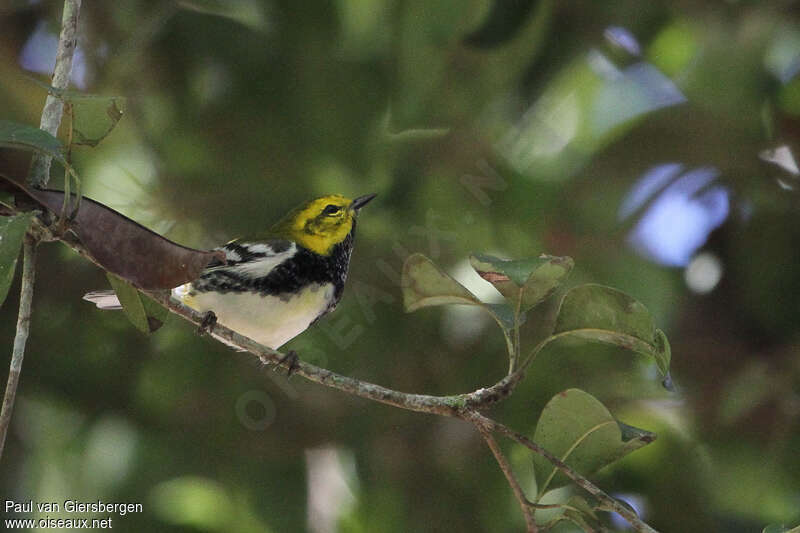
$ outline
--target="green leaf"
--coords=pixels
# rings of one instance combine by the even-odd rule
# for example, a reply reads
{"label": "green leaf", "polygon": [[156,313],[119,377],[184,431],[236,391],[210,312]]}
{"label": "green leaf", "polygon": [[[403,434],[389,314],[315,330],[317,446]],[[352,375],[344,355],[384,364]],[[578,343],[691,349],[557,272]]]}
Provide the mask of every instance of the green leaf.
{"label": "green leaf", "polygon": [[622,292],[608,287],[592,284],[587,284],[573,288],[566,293],[562,301],[553,333],[554,337],[567,335],[616,345],[654,358],[662,375],[668,375],[671,355],[670,347],[664,332],[655,328],[652,316],[643,304]]}
{"label": "green leaf", "polygon": [[22,245],[24,237],[30,226],[33,217],[33,213],[26,213],[9,217],[0,217],[0,306],[4,302],[13,279],[20,249]]}
{"label": "green leaf", "polygon": [[585,329],[595,329],[608,331],[633,337],[647,343],[654,343],[655,329],[652,317],[644,305],[622,292],[612,288],[593,284],[586,284],[574,288],[567,292],[561,304],[555,332]]}
{"label": "green leaf", "polygon": [[[497,283],[498,290],[505,295],[503,290],[507,288],[515,290],[523,286],[532,272],[547,260],[545,257],[541,257],[533,259],[519,260],[503,260],[487,254],[476,254],[470,255],[470,262],[479,275],[491,283]],[[492,278],[497,279],[487,279],[487,277]],[[503,287],[502,291],[499,287]]]}
{"label": "green leaf", "polygon": [[556,290],[569,274],[574,266],[574,262],[572,258],[566,256],[562,257],[552,256],[541,256],[544,262],[532,272],[525,283],[522,304],[522,309],[526,310],[533,307],[550,296]]}
{"label": "green leaf", "polygon": [[[70,216],[76,215],[81,198],[80,188],[81,180],[77,173],[68,162],[64,156],[62,143],[57,138],[42,130],[34,127],[0,119],[0,147],[6,147],[31,151],[53,158],[63,166],[66,171],[64,185],[64,202],[61,211],[67,215],[69,206],[69,199],[73,200],[73,211]],[[70,176],[75,180],[76,188],[73,199],[70,193]],[[36,167],[33,172],[36,173]]]}
{"label": "green leaf", "polygon": [[412,312],[425,307],[453,304],[460,304],[480,306],[492,316],[504,332],[507,342],[512,342],[509,333],[514,326],[514,312],[507,304],[488,304],[483,302],[457,281],[443,271],[428,258],[422,254],[416,253],[408,257],[404,264],[401,278],[401,282],[405,311]]}
{"label": "green leaf", "polygon": [[450,276],[444,272],[429,259],[421,254],[412,254],[405,261],[402,273],[401,282],[404,304],[406,312],[412,312],[424,307],[452,304],[483,305],[483,303],[462,285]]}
{"label": "green leaf", "polygon": [[154,332],[162,326],[168,315],[168,311],[152,299],[124,280],[107,272],[107,277],[118,298],[126,316],[137,329],[146,334]]}
{"label": "green leaf", "polygon": [[[495,319],[504,330],[511,330],[515,327],[514,313],[513,309],[507,304],[503,303],[486,303],[482,305]],[[522,325],[525,320],[525,316],[523,315],[519,317],[518,325]]]}
{"label": "green leaf", "polygon": [[570,272],[574,264],[573,260],[568,257],[559,257],[543,255],[534,259],[505,261],[487,254],[471,254],[470,259],[471,265],[483,279],[493,284],[500,293],[511,301],[513,306],[521,302],[520,310],[524,312],[533,307],[548,297],[557,288]]}
{"label": "green leaf", "polygon": [[148,322],[151,332],[155,331],[162,326],[169,316],[169,310],[150,297],[140,292],[140,295],[144,309],[148,317]]}
{"label": "green leaf", "polygon": [[52,157],[66,166],[66,161],[62,152],[63,148],[61,141],[48,133],[36,127],[5,120],[0,120],[0,146],[38,152]]}
{"label": "green leaf", "polygon": [[95,147],[108,136],[123,116],[126,99],[120,96],[113,96],[85,93],[68,89],[59,89],[35,77],[23,74],[22,78],[44,89],[50,94],[66,103],[65,114],[71,114],[70,125],[73,130],[72,144]]}
{"label": "green leaf", "polygon": [[[551,399],[542,411],[534,436],[534,441],[555,455],[582,475],[588,475],[653,441],[656,436],[652,433],[620,423],[611,414],[602,403],[588,393],[578,389],[569,389],[558,394]],[[541,480],[539,493],[543,494],[547,489],[566,485],[570,480],[544,458],[537,455],[533,459],[537,480]]]}
{"label": "green leaf", "polygon": [[71,105],[73,133],[72,145],[80,145],[95,147],[111,133],[124,115],[124,99],[112,97],[98,98],[76,99]]}
{"label": "green leaf", "polygon": [[656,436],[654,433],[629,425],[628,425],[618,420],[616,420],[621,432],[622,440],[624,443],[620,450],[619,458],[623,457],[634,451],[655,440]]}

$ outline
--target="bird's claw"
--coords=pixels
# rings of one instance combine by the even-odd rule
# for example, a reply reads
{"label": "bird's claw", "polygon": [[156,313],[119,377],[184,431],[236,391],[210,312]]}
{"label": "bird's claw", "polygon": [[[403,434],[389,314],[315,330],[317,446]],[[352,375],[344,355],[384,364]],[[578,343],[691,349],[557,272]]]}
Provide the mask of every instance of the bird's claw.
{"label": "bird's claw", "polygon": [[278,364],[278,369],[282,364],[286,363],[288,368],[287,374],[287,378],[291,376],[295,371],[299,369],[299,358],[297,352],[293,350],[289,350],[279,361]]}
{"label": "bird's claw", "polygon": [[205,313],[201,322],[198,328],[198,334],[203,335],[207,333],[211,333],[213,329],[217,322],[217,317],[213,311],[210,310]]}

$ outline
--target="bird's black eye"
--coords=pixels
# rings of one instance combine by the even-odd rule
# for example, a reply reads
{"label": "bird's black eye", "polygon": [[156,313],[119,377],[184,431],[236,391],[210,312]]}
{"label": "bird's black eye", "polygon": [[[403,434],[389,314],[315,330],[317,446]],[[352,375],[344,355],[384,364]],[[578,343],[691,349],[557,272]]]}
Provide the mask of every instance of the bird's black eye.
{"label": "bird's black eye", "polygon": [[339,212],[341,208],[338,206],[332,204],[328,204],[324,209],[322,213],[324,215],[333,215]]}

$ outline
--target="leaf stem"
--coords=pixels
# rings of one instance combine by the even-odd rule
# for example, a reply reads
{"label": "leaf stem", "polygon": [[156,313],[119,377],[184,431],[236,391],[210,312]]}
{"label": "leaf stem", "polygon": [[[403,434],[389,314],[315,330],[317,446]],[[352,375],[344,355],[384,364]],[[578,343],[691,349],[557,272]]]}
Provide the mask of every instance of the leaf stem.
{"label": "leaf stem", "polygon": [[510,354],[509,370],[509,374],[513,374],[517,368],[520,358],[520,320],[522,297],[523,289],[520,289],[514,310],[514,342],[513,340],[514,349],[512,354]]}
{"label": "leaf stem", "polygon": [[23,263],[19,309],[16,329],[7,384],[0,413],[0,459],[2,455],[13,410],[27,339],[29,335],[32,307],[33,290],[35,278],[36,241],[27,235],[23,245]]}
{"label": "leaf stem", "polygon": [[[56,60],[52,79],[51,86],[57,89],[68,89],[72,69],[73,57],[77,42],[77,24],[82,0],[64,0],[64,8],[62,16],[62,24],[58,44]],[[56,137],[63,113],[63,103],[60,98],[48,93],[40,122],[40,128]],[[32,186],[40,188],[47,186],[52,158],[38,154],[33,157],[30,176],[30,182]]]}

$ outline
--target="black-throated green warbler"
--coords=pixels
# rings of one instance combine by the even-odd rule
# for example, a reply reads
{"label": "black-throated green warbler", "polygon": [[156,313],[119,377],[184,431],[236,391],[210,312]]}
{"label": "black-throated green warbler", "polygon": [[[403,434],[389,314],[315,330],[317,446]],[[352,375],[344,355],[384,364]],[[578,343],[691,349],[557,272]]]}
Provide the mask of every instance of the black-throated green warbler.
{"label": "black-throated green warbler", "polygon": [[[320,317],[333,310],[341,298],[350,262],[359,210],[377,195],[371,194],[351,200],[340,195],[333,195],[317,198],[292,210],[260,237],[237,239],[217,248],[225,253],[226,262],[214,261],[206,267],[198,279],[172,290],[173,297],[199,312],[213,312],[217,322],[270,348],[278,348],[305,330]],[[85,298],[104,308],[119,308],[119,301],[108,291],[87,294]]]}

